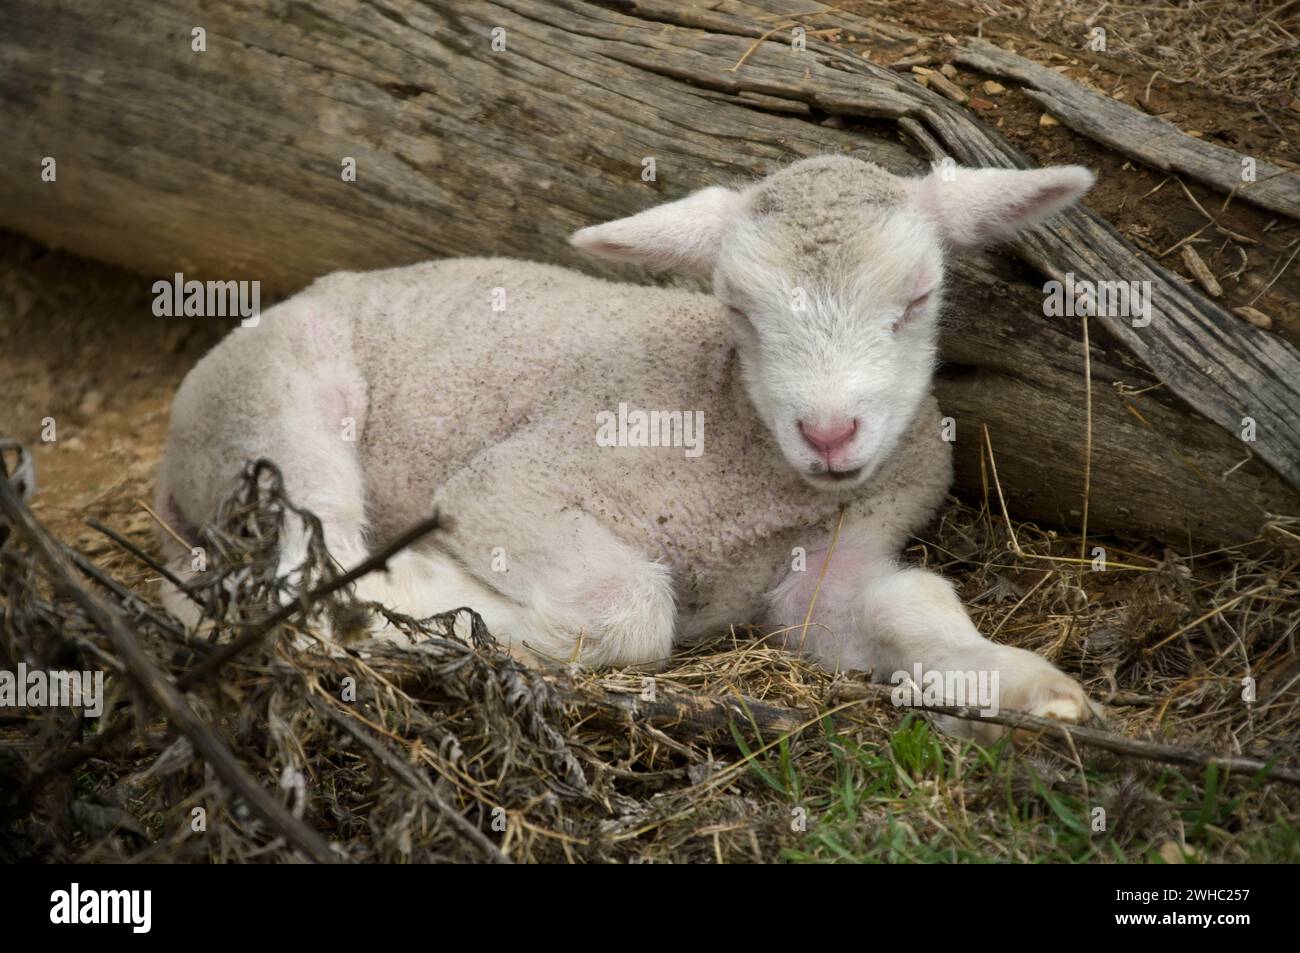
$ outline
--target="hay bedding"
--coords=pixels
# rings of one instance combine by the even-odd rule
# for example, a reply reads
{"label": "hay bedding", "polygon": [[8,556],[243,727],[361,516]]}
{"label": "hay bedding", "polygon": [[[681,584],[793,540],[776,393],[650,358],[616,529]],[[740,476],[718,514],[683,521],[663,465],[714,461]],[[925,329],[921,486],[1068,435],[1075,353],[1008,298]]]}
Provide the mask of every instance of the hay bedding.
{"label": "hay bedding", "polygon": [[[359,861],[627,860],[638,852],[617,835],[677,806],[673,798],[655,803],[649,792],[710,771],[708,751],[679,744],[649,725],[596,729],[570,717],[556,686],[578,677],[548,675],[526,668],[495,643],[476,614],[466,611],[419,621],[376,607],[411,644],[407,649],[376,643],[340,650],[312,637],[323,621],[346,642],[365,614],[345,586],[286,611],[287,580],[276,576],[279,533],[288,502],[273,464],[249,465],[239,486],[200,536],[210,567],[189,593],[202,608],[208,632],[197,638],[146,597],[117,584],[74,550],[59,546],[162,668],[170,668],[194,713],[247,771],[244,781],[273,789],[282,810],[262,816],[201,758],[193,739],[157,719],[157,707],[133,687],[128,664],[105,643],[101,624],[80,606],[19,533],[1,524],[0,595],[6,610],[1,654],[8,668],[25,659],[30,669],[108,670],[109,701],[98,725],[58,707],[24,715],[17,745],[11,731],[3,756],[15,782],[4,801],[2,860],[288,861],[314,855],[280,827],[289,817],[325,834],[337,859]],[[323,592],[344,578],[327,555],[315,517],[304,513],[313,531],[301,582],[305,590]],[[711,815],[734,819],[754,813],[743,796],[723,794]],[[113,541],[157,571],[166,571],[130,541],[109,530]],[[96,774],[96,792],[89,798],[73,778]],[[217,646],[249,646],[220,665]],[[203,808],[203,831],[194,830],[195,808]]]}
{"label": "hay bedding", "polygon": [[[653,678],[659,706],[643,703],[649,672],[536,672],[503,651],[469,610],[421,621],[383,611],[409,648],[351,640],[363,613],[325,549],[316,522],[302,581],[315,598],[282,605],[287,581],[276,576],[278,536],[288,501],[272,464],[253,464],[203,535],[209,570],[190,591],[208,623],[196,636],[155,605],[152,583],[162,569],[143,547],[97,523],[120,558],[114,575],[46,534],[35,520],[0,522],[1,665],[108,672],[105,715],[94,722],[65,707],[23,712],[0,725],[0,770],[11,776],[0,797],[0,860],[273,861],[643,861],[773,860],[805,836],[791,820],[801,798],[774,789],[763,766],[779,748],[811,782],[833,777],[846,743],[887,746],[901,713],[876,703],[858,678],[832,677],[739,631],[684,652]],[[1256,546],[1190,556],[1111,548],[1111,571],[1079,575],[1078,542],[956,503],[910,556],[961,579],[982,630],[1052,657],[1109,704],[1111,732],[1259,759],[1293,759],[1300,733],[1296,526],[1279,521]],[[1163,768],[1084,747],[1087,768],[1108,778],[1092,797],[1127,818],[1127,838],[1178,838],[1175,815],[1152,787]],[[1042,784],[1088,789],[1079,746],[1036,744],[1028,753],[1007,749],[1027,798]],[[100,613],[111,612],[193,716],[160,715],[158,699]],[[1249,779],[1248,811],[1261,819],[1300,816],[1296,788]],[[923,814],[909,820],[921,837],[944,818]],[[314,637],[324,622],[348,645],[343,650]],[[1256,678],[1256,702],[1242,704],[1242,672]],[[986,796],[956,780],[966,811]],[[861,826],[868,833],[888,820],[864,808]],[[700,710],[708,699],[741,699],[724,710]],[[64,575],[41,554],[42,545],[66,561]],[[1216,859],[1235,859],[1229,839]],[[834,737],[820,716],[834,713]],[[7,470],[22,460],[11,448]]]}

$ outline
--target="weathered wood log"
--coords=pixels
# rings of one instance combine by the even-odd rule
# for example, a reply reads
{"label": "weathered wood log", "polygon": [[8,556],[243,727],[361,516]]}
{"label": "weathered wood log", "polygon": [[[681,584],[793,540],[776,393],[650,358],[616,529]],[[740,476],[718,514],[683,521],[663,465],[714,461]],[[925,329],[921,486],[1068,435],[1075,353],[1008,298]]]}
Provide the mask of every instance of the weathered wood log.
{"label": "weathered wood log", "polygon": [[[759,174],[803,155],[849,151],[905,174],[946,153],[967,165],[1026,166],[1027,160],[964,110],[907,79],[810,36],[802,51],[790,46],[791,26],[843,25],[870,36],[869,22],[839,13],[806,15],[815,4],[780,0],[710,6],[648,0],[619,11],[581,0],[487,0],[430,4],[401,0],[362,5],[316,0],[258,6],[216,2],[197,12],[182,0],[102,0],[92,9],[64,0],[10,0],[0,58],[0,223],[58,245],[153,275],[259,279],[267,290],[289,291],[328,271],[396,265],[444,255],[497,254],[549,260],[623,278],[646,276],[583,259],[564,242],[574,228],[633,212],[704,185]],[[1249,539],[1270,514],[1300,512],[1300,357],[1287,343],[1234,317],[1136,252],[1101,219],[1081,209],[1022,239],[1014,250],[1042,276],[1152,282],[1154,317],[1143,329],[1117,315],[1091,319],[1091,530],[1155,535],[1181,544]],[[956,261],[939,397],[957,425],[958,484],[980,494],[988,474],[980,432],[987,425],[1003,491],[1014,515],[1077,526],[1083,507],[1088,402],[1080,319],[1044,317],[1041,280],[1002,256]],[[42,158],[57,160],[57,180],[42,181]],[[1241,440],[1242,417],[1254,418],[1256,441]],[[347,158],[356,160],[356,182],[340,175]],[[901,127],[919,147],[916,155],[897,140]],[[642,180],[645,158],[655,159],[654,180]]]}
{"label": "weathered wood log", "polygon": [[1026,94],[1071,128],[1126,155],[1155,168],[1185,174],[1223,192],[1293,218],[1300,218],[1300,175],[1263,160],[1254,161],[1254,179],[1243,180],[1242,156],[1230,148],[1189,136],[1169,122],[1087,88],[1050,69],[977,39],[955,55],[956,62],[1024,84]]}

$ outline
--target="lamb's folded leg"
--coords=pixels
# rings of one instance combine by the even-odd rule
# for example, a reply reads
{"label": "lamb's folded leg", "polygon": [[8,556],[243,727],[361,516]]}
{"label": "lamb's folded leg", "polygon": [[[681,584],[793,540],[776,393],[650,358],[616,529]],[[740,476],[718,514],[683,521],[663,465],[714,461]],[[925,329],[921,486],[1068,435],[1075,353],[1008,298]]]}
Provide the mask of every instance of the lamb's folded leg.
{"label": "lamb's folded leg", "polygon": [[[353,587],[356,596],[418,619],[468,606],[479,613],[490,631],[520,631],[525,625],[522,609],[480,582],[441,552],[409,548],[390,559],[386,568],[362,576]],[[368,559],[361,467],[347,449],[328,472],[319,468],[310,474],[296,464],[298,447],[290,443],[282,472],[292,500],[319,516],[327,550],[341,569],[348,570]],[[294,591],[300,586],[300,571],[307,554],[307,529],[297,514],[286,513],[280,548],[279,574],[288,578]],[[195,604],[165,581],[162,586],[163,604],[189,627],[198,627],[201,621]],[[167,549],[172,572],[186,583],[201,574],[191,555],[169,539]],[[408,640],[379,613],[371,614],[370,627],[373,636],[402,645]],[[184,520],[162,488],[161,513],[170,514],[175,525]],[[324,620],[314,629],[317,635],[331,636]]]}
{"label": "lamb's folded leg", "polygon": [[[197,544],[196,526],[213,513],[246,462],[264,456],[278,464],[288,500],[319,518],[328,552],[343,571],[368,559],[372,542],[367,521],[366,476],[358,452],[365,422],[365,388],[355,368],[341,359],[323,359],[306,368],[275,349],[287,346],[274,332],[275,322],[268,316],[264,327],[240,332],[189,374],[175,401],[167,451],[159,477],[158,510],[173,529]],[[468,606],[480,612],[491,629],[517,625],[517,607],[483,586],[443,555],[407,550],[389,562],[389,571],[371,573],[357,582],[356,595],[418,618]],[[296,514],[288,512],[281,536],[278,573],[298,589],[308,545],[307,527]],[[186,583],[205,571],[202,561],[166,532],[161,537],[172,571]],[[195,605],[171,585],[163,584],[163,602],[189,626],[202,622]],[[406,641],[382,616],[374,615],[373,632],[378,637]],[[293,310],[304,308],[290,302],[276,320],[309,320]],[[243,371],[251,363],[261,372]],[[328,635],[323,624],[314,633]]]}
{"label": "lamb's folded leg", "polygon": [[[567,487],[578,482],[561,469],[566,462],[555,452],[556,438],[544,432],[521,431],[485,450],[438,491],[434,506],[448,517],[449,529],[439,537],[440,546],[481,583],[519,607],[523,615],[493,633],[501,640],[526,648],[538,661],[571,662],[600,667],[661,663],[669,657],[678,625],[671,570],[613,533],[597,517],[567,497]],[[546,460],[552,471],[548,480],[538,481],[519,461]]]}
{"label": "lamb's folded leg", "polygon": [[[920,568],[901,568],[867,548],[847,546],[836,553],[821,583],[812,624],[805,633],[800,624],[818,579],[821,560],[810,557],[808,571],[788,578],[771,595],[771,619],[787,626],[786,644],[802,649],[826,667],[871,670],[876,681],[917,684],[917,698],[951,704],[967,704],[987,711],[1014,710],[1070,722],[1087,721],[1096,710],[1080,685],[1043,658],[1029,651],[987,641],[972,623],[951,584],[938,575]],[[996,724],[945,719],[944,727],[953,733],[989,742],[1005,732]]]}
{"label": "lamb's folded leg", "polygon": [[[444,554],[436,551],[413,551],[407,550],[389,560],[387,570],[370,573],[357,581],[355,591],[358,598],[379,603],[397,612],[419,619],[467,607],[477,612],[493,635],[510,631],[519,631],[527,626],[526,615],[520,606],[482,583]],[[380,617],[376,617],[372,629],[375,636],[399,645],[406,644],[405,637]]]}
{"label": "lamb's folded leg", "polygon": [[476,583],[517,608],[515,614],[494,626],[490,617],[484,617],[497,638],[545,663],[576,663],[598,667],[662,663],[670,656],[676,628],[676,609],[670,570],[615,538],[587,514],[573,510],[549,516],[537,513],[529,523],[512,526],[508,533],[483,528],[463,506],[457,509],[453,532],[441,540],[474,575]]}

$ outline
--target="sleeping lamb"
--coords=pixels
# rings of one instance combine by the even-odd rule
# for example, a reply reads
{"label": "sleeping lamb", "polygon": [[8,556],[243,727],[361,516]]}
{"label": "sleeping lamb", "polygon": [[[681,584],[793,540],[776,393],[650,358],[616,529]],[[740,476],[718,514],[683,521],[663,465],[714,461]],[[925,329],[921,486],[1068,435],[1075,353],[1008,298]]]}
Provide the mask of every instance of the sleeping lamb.
{"label": "sleeping lamb", "polygon": [[[1078,199],[1093,183],[1089,171],[1071,166],[1030,171],[944,169],[909,179],[845,156],[800,161],[739,191],[718,187],[573,235],[574,245],[597,256],[712,277],[713,295],[607,282],[561,268],[506,259],[453,259],[380,272],[332,274],[230,335],[190,371],[175,400],[158,493],[160,511],[177,532],[189,534],[211,514],[245,461],[265,456],[279,463],[291,499],[320,516],[331,553],[345,568],[434,509],[450,518],[447,528],[358,583],[359,595],[415,616],[473,606],[498,638],[534,658],[610,667],[665,660],[675,643],[752,620],[775,626],[786,644],[829,668],[871,670],[880,678],[914,670],[994,673],[1001,706],[1078,722],[1092,710],[1083,688],[1043,658],[981,637],[947,580],[894,562],[908,536],[934,517],[951,479],[950,451],[931,390],[946,250],[1007,238]],[[288,527],[281,568],[291,571],[304,557],[302,527]]]}

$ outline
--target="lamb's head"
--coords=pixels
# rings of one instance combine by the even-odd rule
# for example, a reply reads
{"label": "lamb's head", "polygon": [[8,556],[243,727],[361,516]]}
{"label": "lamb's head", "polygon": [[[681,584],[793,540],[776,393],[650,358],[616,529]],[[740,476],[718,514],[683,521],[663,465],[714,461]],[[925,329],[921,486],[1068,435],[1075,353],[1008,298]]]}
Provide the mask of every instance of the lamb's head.
{"label": "lamb's head", "polygon": [[875,165],[845,157],[822,157],[798,162],[740,191],[712,187],[640,214],[576,232],[572,243],[594,255],[712,276],[714,291],[730,318],[747,393],[791,466],[819,489],[847,489],[867,480],[907,430],[932,383],[946,251],[1008,238],[1073,202],[1091,186],[1092,174],[1077,166],[1028,171],[940,168],[921,178],[900,178]]}

